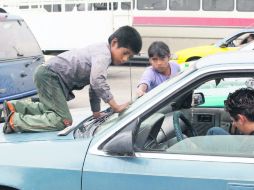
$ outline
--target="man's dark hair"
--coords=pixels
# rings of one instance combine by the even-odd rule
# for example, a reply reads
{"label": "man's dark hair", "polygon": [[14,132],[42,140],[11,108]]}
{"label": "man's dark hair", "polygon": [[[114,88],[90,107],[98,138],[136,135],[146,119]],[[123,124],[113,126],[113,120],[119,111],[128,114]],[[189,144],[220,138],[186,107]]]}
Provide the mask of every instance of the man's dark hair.
{"label": "man's dark hair", "polygon": [[237,90],[233,93],[230,93],[224,103],[225,105],[225,109],[230,115],[232,117],[237,121],[238,119],[238,114],[244,115],[248,120],[253,121],[254,121],[254,90],[250,88],[242,88]]}
{"label": "man's dark hair", "polygon": [[113,33],[108,39],[108,43],[110,44],[113,39],[116,38],[118,41],[118,46],[119,48],[122,47],[130,49],[135,53],[133,54],[138,54],[140,51],[142,47],[142,39],[140,35],[137,30],[132,27],[128,26],[122,26]]}
{"label": "man's dark hair", "polygon": [[161,58],[169,57],[170,55],[170,51],[168,45],[161,41],[156,41],[154,42],[149,46],[148,50],[148,54],[149,58],[152,57],[157,56]]}

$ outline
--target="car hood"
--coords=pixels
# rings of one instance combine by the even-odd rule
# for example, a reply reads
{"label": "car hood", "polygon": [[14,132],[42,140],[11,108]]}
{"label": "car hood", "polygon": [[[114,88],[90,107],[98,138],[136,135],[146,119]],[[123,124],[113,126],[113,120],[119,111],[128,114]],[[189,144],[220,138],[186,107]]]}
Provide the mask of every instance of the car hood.
{"label": "car hood", "polygon": [[210,49],[214,49],[219,48],[213,45],[206,45],[204,46],[200,46],[189,48],[185,48],[187,49],[180,50],[176,52],[177,55],[184,54],[188,54],[186,53],[191,54],[192,54],[196,52],[198,52],[200,55],[200,52],[206,51]]}
{"label": "car hood", "polygon": [[[59,136],[58,133],[59,131],[50,132],[30,133],[18,133],[4,134],[2,128],[4,124],[5,123],[1,123],[0,126],[0,143],[17,142],[37,141],[41,141],[64,140],[68,140],[74,139],[73,134],[73,132],[72,132],[65,136]],[[72,109],[70,110],[73,118],[73,126],[75,126],[85,119],[91,115],[91,111],[90,108],[80,108],[76,109]]]}

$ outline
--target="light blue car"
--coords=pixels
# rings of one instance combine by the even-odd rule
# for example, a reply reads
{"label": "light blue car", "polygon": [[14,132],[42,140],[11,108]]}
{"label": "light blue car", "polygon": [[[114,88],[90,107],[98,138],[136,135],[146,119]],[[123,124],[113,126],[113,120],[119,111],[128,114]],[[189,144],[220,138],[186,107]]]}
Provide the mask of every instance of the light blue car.
{"label": "light blue car", "polygon": [[190,67],[174,78],[167,81],[135,101],[126,111],[120,114],[113,113],[108,109],[105,117],[95,120],[87,115],[91,111],[85,110],[71,110],[74,118],[74,124],[63,131],[43,133],[0,134],[0,189],[45,190],[139,190],[164,190],[168,189],[177,190],[249,190],[254,189],[254,136],[246,135],[206,136],[207,130],[215,125],[230,131],[231,125],[230,117],[224,110],[222,102],[227,97],[228,93],[242,87],[254,87],[254,56],[253,52],[240,51],[211,56],[198,60]]}

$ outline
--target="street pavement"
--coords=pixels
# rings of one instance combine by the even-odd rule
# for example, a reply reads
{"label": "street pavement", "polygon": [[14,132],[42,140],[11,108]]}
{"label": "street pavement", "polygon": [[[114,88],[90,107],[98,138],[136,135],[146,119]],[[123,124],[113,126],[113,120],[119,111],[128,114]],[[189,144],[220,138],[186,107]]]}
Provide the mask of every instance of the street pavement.
{"label": "street pavement", "polygon": [[[112,93],[117,103],[125,103],[123,102],[134,100],[135,97],[136,87],[139,80],[146,67],[146,65],[138,66],[131,66],[131,67],[127,65],[121,66],[117,66],[113,65],[115,66],[110,66],[108,70],[108,75],[107,82],[109,85]],[[76,98],[68,102],[68,105],[70,109],[75,108],[81,108],[85,107],[90,106],[88,92],[89,86],[85,86],[83,90],[74,91],[75,97]],[[102,104],[102,107],[107,106],[107,104],[105,104],[102,100],[101,106]]]}

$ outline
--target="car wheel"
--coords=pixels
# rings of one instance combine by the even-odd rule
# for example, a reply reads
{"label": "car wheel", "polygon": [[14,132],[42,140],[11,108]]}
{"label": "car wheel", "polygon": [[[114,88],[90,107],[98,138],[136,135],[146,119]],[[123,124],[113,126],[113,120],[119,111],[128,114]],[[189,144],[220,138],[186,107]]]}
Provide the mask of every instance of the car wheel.
{"label": "car wheel", "polygon": [[191,57],[187,59],[186,62],[194,61],[200,59],[202,57]]}

